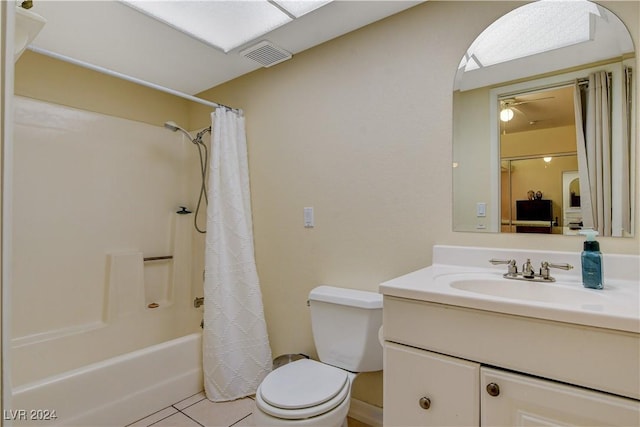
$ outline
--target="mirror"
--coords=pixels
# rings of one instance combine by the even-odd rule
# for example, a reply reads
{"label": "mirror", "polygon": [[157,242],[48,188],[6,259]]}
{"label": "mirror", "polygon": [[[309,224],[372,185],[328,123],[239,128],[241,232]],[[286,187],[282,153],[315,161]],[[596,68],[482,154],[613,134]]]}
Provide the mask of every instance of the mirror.
{"label": "mirror", "polygon": [[[453,231],[536,233],[573,235],[583,227],[601,230],[600,235],[631,236],[635,188],[635,120],[633,96],[635,52],[630,34],[618,17],[606,8],[585,0],[573,1],[542,1],[526,4],[503,16],[486,29],[471,45],[463,57],[456,73],[453,100]],[[595,87],[606,87],[609,114],[602,132],[604,147],[589,129],[604,119],[592,117],[596,98]],[[606,162],[593,160],[592,143],[604,153]],[[604,182],[597,184],[595,176],[604,176]],[[601,168],[598,164],[610,164],[610,168]]]}

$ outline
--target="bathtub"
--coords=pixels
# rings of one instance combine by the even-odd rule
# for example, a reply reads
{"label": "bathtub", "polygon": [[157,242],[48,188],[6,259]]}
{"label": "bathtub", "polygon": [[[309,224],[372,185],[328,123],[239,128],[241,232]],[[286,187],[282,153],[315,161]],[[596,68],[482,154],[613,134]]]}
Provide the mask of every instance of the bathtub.
{"label": "bathtub", "polygon": [[202,369],[201,333],[197,332],[157,344],[13,388],[12,408],[4,411],[4,420],[11,420],[16,425],[60,426],[65,425],[90,426],[124,426],[193,394],[203,390]]}

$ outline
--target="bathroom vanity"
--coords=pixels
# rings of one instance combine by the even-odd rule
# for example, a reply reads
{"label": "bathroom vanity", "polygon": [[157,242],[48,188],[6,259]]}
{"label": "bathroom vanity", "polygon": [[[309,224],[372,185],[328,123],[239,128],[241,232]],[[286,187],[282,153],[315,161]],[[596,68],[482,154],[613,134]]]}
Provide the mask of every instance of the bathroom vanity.
{"label": "bathroom vanity", "polygon": [[[579,253],[508,250],[435,246],[432,266],[381,284],[380,289],[384,296],[384,425],[401,426],[590,425],[640,425],[640,332],[639,257],[616,255],[605,257],[606,288],[600,291],[585,289],[581,286]],[[515,259],[520,263],[528,259],[537,265],[544,261],[572,264],[575,268],[569,272],[553,270],[556,282],[542,283],[503,278],[504,268],[488,264],[490,258]]]}

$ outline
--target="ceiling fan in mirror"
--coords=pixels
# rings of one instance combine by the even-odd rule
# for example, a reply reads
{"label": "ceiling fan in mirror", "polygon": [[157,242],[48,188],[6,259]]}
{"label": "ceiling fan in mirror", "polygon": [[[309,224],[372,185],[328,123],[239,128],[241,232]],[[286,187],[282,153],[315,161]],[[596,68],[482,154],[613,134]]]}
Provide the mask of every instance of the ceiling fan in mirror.
{"label": "ceiling fan in mirror", "polygon": [[528,126],[535,126],[547,120],[543,115],[546,103],[534,107],[534,105],[546,101],[554,100],[556,96],[543,96],[536,98],[511,97],[500,99],[500,111],[499,115],[502,133],[515,132],[526,130]]}

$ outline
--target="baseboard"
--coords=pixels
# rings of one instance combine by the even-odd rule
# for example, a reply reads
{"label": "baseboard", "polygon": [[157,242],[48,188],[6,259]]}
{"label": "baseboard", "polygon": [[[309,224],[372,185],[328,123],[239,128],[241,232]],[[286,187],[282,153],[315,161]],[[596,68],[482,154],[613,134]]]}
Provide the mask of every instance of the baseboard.
{"label": "baseboard", "polygon": [[352,398],[351,401],[348,416],[356,420],[371,426],[374,427],[383,427],[383,408],[378,407],[357,399]]}

